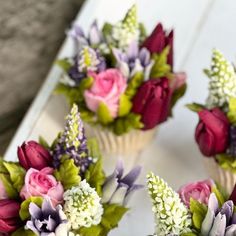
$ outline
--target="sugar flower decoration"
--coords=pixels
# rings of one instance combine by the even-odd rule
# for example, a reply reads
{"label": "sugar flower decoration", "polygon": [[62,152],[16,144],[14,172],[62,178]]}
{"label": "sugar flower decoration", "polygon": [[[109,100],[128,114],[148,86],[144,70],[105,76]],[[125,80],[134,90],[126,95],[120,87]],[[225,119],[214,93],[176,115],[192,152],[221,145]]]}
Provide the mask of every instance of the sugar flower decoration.
{"label": "sugar flower decoration", "polygon": [[87,141],[85,136],[84,127],[78,111],[78,107],[74,104],[73,106],[70,113],[67,117],[66,125],[64,131],[60,136],[56,144],[53,155],[54,159],[54,162],[55,166],[58,166],[60,162],[61,156],[66,155],[73,159],[74,159],[75,165],[79,166],[81,172],[84,173],[92,161],[92,158],[88,156]]}
{"label": "sugar flower decoration", "polygon": [[190,231],[191,223],[191,217],[186,206],[182,203],[180,198],[178,194],[168,186],[166,182],[157,176],[155,176],[151,171],[147,176],[149,194],[152,200],[153,206],[153,211],[155,215],[156,227],[156,235],[160,236],[173,235],[179,235]]}
{"label": "sugar flower decoration", "polygon": [[52,204],[48,198],[44,200],[41,208],[36,205],[35,203],[31,202],[29,207],[29,211],[31,216],[31,220],[27,221],[26,226],[29,229],[33,231],[36,235],[41,236],[49,235],[58,236],[64,236],[68,234],[68,222],[66,216],[63,211],[61,205],[57,205],[55,209],[52,205]]}
{"label": "sugar flower decoration", "polygon": [[128,174],[123,177],[124,170],[123,163],[119,161],[113,173],[113,174],[108,177],[107,178],[103,187],[103,191],[102,202],[105,203],[113,204],[126,205],[132,194],[137,190],[143,187],[142,185],[135,184],[135,182],[139,175],[142,168],[138,166],[132,169]]}
{"label": "sugar flower decoration", "polygon": [[85,227],[89,227],[93,225],[97,225],[100,223],[102,216],[103,212],[103,208],[100,202],[101,200],[94,188],[89,187],[91,186],[85,181],[87,180],[82,180],[79,185],[68,190],[64,193],[64,200],[65,202],[64,207],[64,211],[67,216],[68,219],[72,230],[76,230],[83,226]]}
{"label": "sugar flower decoration", "polygon": [[224,108],[225,105],[229,102],[229,98],[232,97],[236,97],[236,74],[233,66],[230,62],[225,59],[221,52],[215,49],[213,50],[211,70],[205,70],[206,73],[210,79],[209,86],[209,91],[210,93],[207,102],[207,104],[209,108],[220,107]]}

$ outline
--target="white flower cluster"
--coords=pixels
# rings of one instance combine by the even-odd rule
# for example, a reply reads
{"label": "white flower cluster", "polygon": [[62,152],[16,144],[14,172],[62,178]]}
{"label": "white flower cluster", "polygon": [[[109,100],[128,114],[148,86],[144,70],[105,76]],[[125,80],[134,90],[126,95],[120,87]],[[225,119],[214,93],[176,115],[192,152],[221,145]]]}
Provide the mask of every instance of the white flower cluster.
{"label": "white flower cluster", "polygon": [[191,217],[189,214],[188,210],[185,205],[181,201],[181,200],[176,192],[169,187],[160,177],[156,176],[151,172],[147,177],[149,194],[152,200],[153,206],[153,211],[155,215],[156,230],[155,234],[158,236],[165,236],[169,234],[174,235],[180,235],[181,233],[185,233],[190,231],[191,221]]}
{"label": "white flower cluster", "polygon": [[103,207],[100,202],[101,200],[94,188],[91,188],[89,184],[84,180],[82,181],[81,181],[79,185],[68,190],[64,193],[64,200],[65,202],[64,207],[64,211],[67,216],[70,226],[71,230],[76,230],[80,228],[81,227],[90,227],[90,226],[99,224],[101,220],[103,212]]}
{"label": "white flower cluster", "polygon": [[210,79],[209,86],[209,92],[210,92],[209,96],[207,100],[207,104],[208,108],[219,107],[225,108],[223,107],[229,102],[229,98],[232,97],[236,97],[236,74],[233,66],[230,62],[226,60],[222,54],[222,53],[215,49],[213,50],[211,70],[205,70],[206,73]]}
{"label": "white flower cluster", "polygon": [[133,41],[138,40],[139,36],[138,22],[137,19],[137,8],[135,4],[127,13],[123,21],[119,22],[113,27],[112,32],[112,42],[114,39],[117,43],[117,45],[115,45],[117,48],[122,49],[127,48],[128,45]]}
{"label": "white flower cluster", "polygon": [[94,49],[91,48],[87,46],[85,46],[80,50],[79,54],[78,71],[83,72],[87,72],[88,70],[92,71],[96,71],[98,66],[100,62]]}

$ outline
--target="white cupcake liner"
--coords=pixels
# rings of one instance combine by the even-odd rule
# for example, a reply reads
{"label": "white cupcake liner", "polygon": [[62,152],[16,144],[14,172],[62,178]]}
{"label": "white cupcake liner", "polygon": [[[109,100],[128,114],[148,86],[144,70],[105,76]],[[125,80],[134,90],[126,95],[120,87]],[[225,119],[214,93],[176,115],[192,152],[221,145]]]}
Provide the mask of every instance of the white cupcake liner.
{"label": "white cupcake liner", "polygon": [[110,130],[98,125],[92,127],[89,123],[84,123],[86,135],[89,138],[96,138],[98,142],[101,151],[105,160],[105,165],[110,165],[114,167],[115,162],[119,159],[123,159],[123,161],[126,167],[128,166],[131,167],[134,165],[138,157],[142,150],[146,148],[153,139],[156,133],[157,129],[155,128],[147,131],[139,130],[133,130],[125,134],[121,135],[116,135]]}
{"label": "white cupcake liner", "polygon": [[204,158],[204,165],[206,170],[208,174],[212,179],[223,187],[228,194],[232,194],[230,193],[232,192],[236,182],[236,174],[228,170],[224,169],[216,162],[214,158]]}

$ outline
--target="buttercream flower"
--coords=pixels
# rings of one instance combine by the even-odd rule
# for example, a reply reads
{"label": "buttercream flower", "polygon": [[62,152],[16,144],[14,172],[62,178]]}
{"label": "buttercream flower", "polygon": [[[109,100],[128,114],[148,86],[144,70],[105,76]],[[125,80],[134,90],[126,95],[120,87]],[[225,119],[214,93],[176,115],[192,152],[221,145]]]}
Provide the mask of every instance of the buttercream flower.
{"label": "buttercream flower", "polygon": [[225,152],[228,146],[229,142],[229,133],[230,125],[228,120],[226,116],[220,109],[216,108],[210,110],[205,109],[201,110],[198,114],[200,120],[196,128],[195,134],[195,138],[203,155],[208,156],[213,156],[217,154]]}
{"label": "buttercream flower", "polygon": [[31,220],[27,221],[26,226],[28,228],[33,231],[36,235],[43,236],[47,235],[58,236],[67,236],[68,234],[68,222],[66,216],[63,211],[61,205],[57,205],[54,209],[50,200],[51,199],[45,198],[40,209],[35,203],[31,202],[29,206],[29,212],[31,216]]}
{"label": "buttercream flower", "polygon": [[35,169],[31,168],[27,171],[25,178],[25,184],[22,189],[20,193],[20,196],[24,199],[26,199],[32,196],[36,196],[49,197],[54,205],[60,204],[63,200],[63,194],[64,192],[63,187],[61,183],[57,181],[53,175],[53,169],[47,167],[39,171]]}
{"label": "buttercream flower", "polygon": [[179,190],[179,194],[182,201],[185,205],[189,207],[190,203],[190,199],[192,198],[202,203],[207,205],[209,197],[212,191],[212,187],[214,186],[214,182],[213,181],[209,179],[209,180],[200,181],[184,185]]}
{"label": "buttercream flower", "polygon": [[76,230],[80,228],[81,227],[89,227],[93,225],[96,225],[100,223],[103,212],[103,208],[101,203],[100,202],[101,200],[94,188],[91,188],[89,184],[84,180],[82,181],[81,181],[79,185],[68,190],[64,193],[64,200],[65,202],[64,207],[64,211],[69,221],[72,230]]}
{"label": "buttercream flower", "polygon": [[113,118],[117,117],[118,110],[119,104],[119,100],[122,93],[124,93],[125,89],[126,89],[127,85],[126,79],[125,79],[120,71],[116,69],[108,69],[97,74],[93,72],[90,72],[87,74],[95,79],[91,88],[85,91],[84,95],[87,106],[91,111],[96,112],[100,104],[102,103],[107,106],[110,112],[110,114]]}

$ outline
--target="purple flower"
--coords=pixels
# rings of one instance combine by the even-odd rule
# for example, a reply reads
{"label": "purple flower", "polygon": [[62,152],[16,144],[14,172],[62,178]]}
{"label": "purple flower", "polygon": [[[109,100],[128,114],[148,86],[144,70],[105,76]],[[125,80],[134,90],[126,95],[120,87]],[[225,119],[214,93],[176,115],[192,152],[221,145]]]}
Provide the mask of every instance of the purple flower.
{"label": "purple flower", "polygon": [[145,48],[143,48],[139,49],[139,47],[138,42],[134,41],[129,45],[129,46],[125,52],[122,51],[116,48],[113,48],[113,53],[116,59],[118,68],[121,70],[125,77],[129,78],[129,77],[134,75],[136,72],[140,71],[144,71],[145,79],[148,79],[153,63],[151,60],[150,52]]}
{"label": "purple flower", "polygon": [[236,215],[234,212],[234,206],[233,201],[229,200],[225,202],[221,208],[219,208],[219,204],[217,199],[214,193],[213,192],[210,196],[208,204],[208,210],[206,215],[203,221],[201,229],[201,235],[204,236],[214,236],[212,235],[222,236],[227,235],[225,236],[235,235],[236,233]]}
{"label": "purple flower", "polygon": [[27,221],[26,225],[28,229],[32,230],[36,235],[41,236],[51,235],[54,236],[66,236],[68,233],[68,222],[64,213],[61,205],[57,205],[56,208],[53,207],[51,202],[50,199],[44,199],[43,203],[41,208],[36,205],[35,203],[31,202],[29,206],[29,211],[31,216],[31,220]]}
{"label": "purple flower", "polygon": [[139,166],[136,167],[131,170],[128,174],[123,177],[124,169],[122,161],[118,161],[117,165],[112,175],[109,176],[106,180],[103,186],[103,192],[102,201],[103,203],[116,204],[123,205],[125,206],[130,198],[134,192],[135,191],[143,187],[142,185],[134,184],[139,175],[141,171],[141,167]]}

